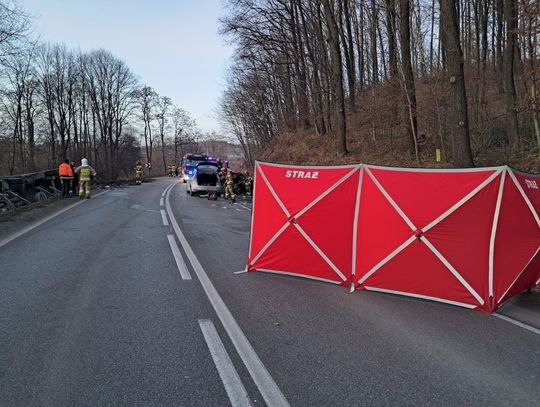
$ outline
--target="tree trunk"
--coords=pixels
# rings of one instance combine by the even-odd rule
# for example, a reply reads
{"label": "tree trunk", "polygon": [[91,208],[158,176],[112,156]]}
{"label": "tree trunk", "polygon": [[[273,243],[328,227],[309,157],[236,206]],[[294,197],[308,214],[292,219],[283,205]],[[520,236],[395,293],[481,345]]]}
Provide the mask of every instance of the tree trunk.
{"label": "tree trunk", "polygon": [[345,99],[344,95],[341,50],[340,45],[338,28],[334,14],[329,0],[323,0],[325,17],[329,31],[329,42],[331,57],[332,81],[332,86],[335,94],[334,105],[337,129],[337,156],[340,157],[348,153],[346,142],[346,127],[345,104]]}
{"label": "tree trunk", "polygon": [[450,131],[452,142],[452,160],[455,167],[470,167],[474,166],[470,143],[467,104],[463,68],[463,54],[461,49],[457,16],[454,0],[440,0],[441,12],[441,20],[444,32],[443,39],[446,52],[446,60],[450,86],[449,101],[449,105],[454,107],[454,111],[451,112]]}
{"label": "tree trunk", "polygon": [[516,91],[514,79],[514,65],[515,53],[517,20],[515,0],[505,0],[504,5],[504,13],[506,24],[506,43],[504,55],[504,73],[505,93],[506,115],[506,124],[507,136],[511,154],[517,150],[519,142],[518,123],[516,105]]}
{"label": "tree trunk", "polygon": [[407,128],[409,144],[409,149],[417,155],[417,106],[415,85],[412,67],[410,41],[410,0],[400,0],[400,38],[402,57],[402,67],[405,96],[405,101],[408,107],[409,117],[406,121],[408,124]]}

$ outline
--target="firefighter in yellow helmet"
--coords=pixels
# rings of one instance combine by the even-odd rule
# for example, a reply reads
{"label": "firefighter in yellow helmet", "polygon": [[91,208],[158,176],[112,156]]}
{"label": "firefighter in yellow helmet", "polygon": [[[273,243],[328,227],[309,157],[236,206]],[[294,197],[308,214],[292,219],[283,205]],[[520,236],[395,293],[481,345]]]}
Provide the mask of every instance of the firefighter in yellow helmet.
{"label": "firefighter in yellow helmet", "polygon": [[229,199],[230,198],[232,203],[235,203],[235,199],[236,197],[234,193],[234,185],[233,176],[232,172],[230,168],[227,168],[226,172],[225,185],[225,199]]}
{"label": "firefighter in yellow helmet", "polygon": [[140,161],[138,161],[135,168],[136,182],[137,186],[138,185],[142,184],[142,175],[143,167]]}
{"label": "firefighter in yellow helmet", "polygon": [[246,192],[246,196],[251,196],[252,190],[252,184],[253,180],[248,170],[245,170],[244,175],[244,183]]}
{"label": "firefighter in yellow helmet", "polygon": [[81,166],[75,169],[75,173],[79,174],[79,195],[80,199],[86,197],[88,200],[90,197],[90,189],[92,177],[95,177],[97,174],[95,170],[88,164],[88,160],[84,157],[81,162]]}

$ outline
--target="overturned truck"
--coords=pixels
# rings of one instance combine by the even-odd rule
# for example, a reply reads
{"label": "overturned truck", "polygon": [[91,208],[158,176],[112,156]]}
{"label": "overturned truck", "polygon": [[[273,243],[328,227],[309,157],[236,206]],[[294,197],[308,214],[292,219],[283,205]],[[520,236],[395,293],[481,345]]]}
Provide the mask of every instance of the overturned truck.
{"label": "overturned truck", "polygon": [[0,213],[5,212],[12,211],[24,206],[49,199],[61,196],[60,186],[60,182],[57,169],[51,169],[32,173],[10,176],[0,177]]}

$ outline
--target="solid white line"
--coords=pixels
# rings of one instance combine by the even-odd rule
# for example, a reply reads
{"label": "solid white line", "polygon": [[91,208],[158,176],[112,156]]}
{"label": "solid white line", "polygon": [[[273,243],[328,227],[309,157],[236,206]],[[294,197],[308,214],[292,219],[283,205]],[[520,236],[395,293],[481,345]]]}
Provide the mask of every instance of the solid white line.
{"label": "solid white line", "polygon": [[233,274],[238,274],[236,275],[246,273],[248,272],[245,268],[244,270],[240,270],[240,271],[233,272]]}
{"label": "solid white line", "polygon": [[240,378],[226,350],[212,321],[207,319],[198,321],[202,332],[217,370],[222,381],[232,406],[242,406],[251,407],[252,405],[246,390],[242,383]]}
{"label": "solid white line", "polygon": [[160,212],[161,212],[162,220],[164,226],[169,226],[169,222],[168,222],[165,210],[161,209]]}
{"label": "solid white line", "polygon": [[288,407],[289,403],[269,373],[224,302],[206,273],[181,230],[175,218],[170,205],[170,195],[171,189],[166,194],[166,201],[165,205],[174,231],[186,254],[209,300],[238,353],[245,365],[258,389],[266,403],[270,407],[279,406]]}
{"label": "solid white line", "polygon": [[511,323],[515,325],[525,329],[536,334],[540,335],[540,329],[531,326],[506,316],[502,315],[498,313],[493,313],[492,315]]}
{"label": "solid white line", "polygon": [[[88,201],[85,199],[79,201],[60,210],[24,228],[19,231],[9,235],[0,241],[0,248],[5,245],[23,235],[37,227],[43,224],[65,212]],[[93,198],[94,199],[110,191],[104,191],[94,195]]]}
{"label": "solid white line", "polygon": [[174,237],[171,233],[167,237],[177,265],[179,271],[183,280],[190,280],[192,279],[185,262]]}
{"label": "solid white line", "polygon": [[173,188],[175,184],[173,183],[171,184],[169,184],[165,189],[162,194],[162,197],[164,197],[169,190]]}
{"label": "solid white line", "polygon": [[162,196],[160,199],[160,207],[163,207],[164,205],[164,199]]}

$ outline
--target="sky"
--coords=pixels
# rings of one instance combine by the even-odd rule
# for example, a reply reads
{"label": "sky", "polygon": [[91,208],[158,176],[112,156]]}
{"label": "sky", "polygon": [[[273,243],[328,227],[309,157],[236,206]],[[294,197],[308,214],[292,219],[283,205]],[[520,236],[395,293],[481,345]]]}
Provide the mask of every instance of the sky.
{"label": "sky", "polygon": [[160,95],[170,97],[175,104],[188,112],[196,121],[199,128],[206,132],[215,131],[219,134],[221,130],[216,117],[217,103],[225,84],[225,73],[232,50],[218,34],[219,25],[218,19],[224,15],[223,0],[19,0],[21,5],[34,16],[34,31],[42,40],[57,43],[63,43],[67,46],[85,51],[102,48],[110,51],[118,58],[124,60],[141,82],[155,89]]}

